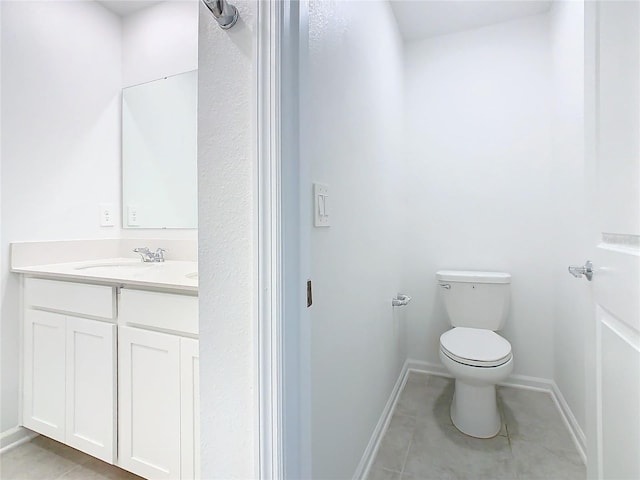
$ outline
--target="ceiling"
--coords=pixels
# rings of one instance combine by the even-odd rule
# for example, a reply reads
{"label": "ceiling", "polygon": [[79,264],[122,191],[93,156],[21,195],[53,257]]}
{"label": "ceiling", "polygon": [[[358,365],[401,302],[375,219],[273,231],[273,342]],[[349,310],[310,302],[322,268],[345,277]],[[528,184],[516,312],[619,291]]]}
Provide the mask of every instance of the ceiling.
{"label": "ceiling", "polygon": [[550,9],[552,0],[522,0],[518,1],[510,0],[392,0],[391,5],[399,26],[400,31],[405,41],[413,41],[444,34],[466,30],[545,12]]}
{"label": "ceiling", "polygon": [[163,2],[163,0],[95,0],[109,10],[118,15],[124,17],[144,8]]}

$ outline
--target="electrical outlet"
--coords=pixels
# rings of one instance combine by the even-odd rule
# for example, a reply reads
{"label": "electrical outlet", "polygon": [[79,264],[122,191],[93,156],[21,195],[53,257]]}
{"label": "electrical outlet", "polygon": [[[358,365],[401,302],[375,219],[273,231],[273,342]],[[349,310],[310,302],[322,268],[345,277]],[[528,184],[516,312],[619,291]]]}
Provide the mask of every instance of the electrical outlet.
{"label": "electrical outlet", "polygon": [[106,227],[111,227],[115,225],[113,215],[113,204],[107,203],[102,203],[99,205],[100,211],[100,225]]}
{"label": "electrical outlet", "polygon": [[139,226],[138,208],[135,206],[129,205],[127,209],[127,225],[130,226]]}

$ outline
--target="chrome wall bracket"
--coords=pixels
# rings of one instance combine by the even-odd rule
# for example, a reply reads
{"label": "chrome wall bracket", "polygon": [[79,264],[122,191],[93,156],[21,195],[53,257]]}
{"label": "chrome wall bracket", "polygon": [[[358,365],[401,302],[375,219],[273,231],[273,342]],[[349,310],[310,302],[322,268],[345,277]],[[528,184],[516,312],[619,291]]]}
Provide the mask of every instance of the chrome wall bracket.
{"label": "chrome wall bracket", "polygon": [[224,29],[230,29],[235,25],[239,17],[238,11],[236,7],[230,4],[225,0],[202,0],[205,5],[211,12],[221,28]]}
{"label": "chrome wall bracket", "polygon": [[591,261],[587,260],[584,266],[568,266],[568,270],[570,274],[577,278],[581,278],[584,274],[588,281],[591,281],[593,276],[593,265]]}
{"label": "chrome wall bracket", "polygon": [[405,306],[411,301],[411,297],[407,295],[399,293],[396,297],[392,299],[392,306],[396,307],[397,306]]}

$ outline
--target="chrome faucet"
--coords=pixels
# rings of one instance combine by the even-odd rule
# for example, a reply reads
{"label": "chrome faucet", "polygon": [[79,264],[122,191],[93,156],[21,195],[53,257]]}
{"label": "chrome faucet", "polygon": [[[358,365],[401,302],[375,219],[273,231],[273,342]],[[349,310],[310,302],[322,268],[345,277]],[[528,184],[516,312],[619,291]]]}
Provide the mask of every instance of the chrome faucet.
{"label": "chrome faucet", "polygon": [[140,254],[142,262],[163,262],[165,261],[164,257],[164,253],[167,249],[159,248],[155,252],[151,252],[148,247],[138,247],[133,250],[134,252]]}

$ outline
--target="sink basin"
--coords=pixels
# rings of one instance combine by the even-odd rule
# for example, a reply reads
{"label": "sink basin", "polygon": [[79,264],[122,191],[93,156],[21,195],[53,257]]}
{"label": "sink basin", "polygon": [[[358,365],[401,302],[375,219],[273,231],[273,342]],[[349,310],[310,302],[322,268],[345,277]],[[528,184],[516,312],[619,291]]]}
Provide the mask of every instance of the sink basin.
{"label": "sink basin", "polygon": [[198,272],[193,272],[186,274],[185,277],[189,279],[198,279]]}
{"label": "sink basin", "polygon": [[75,266],[75,270],[81,270],[86,271],[89,273],[96,271],[113,271],[118,270],[125,271],[129,270],[136,271],[147,268],[152,267],[154,263],[136,262],[115,262],[113,263],[99,263],[88,265],[84,265],[76,267]]}

